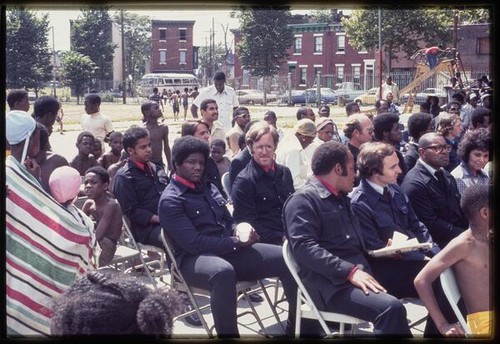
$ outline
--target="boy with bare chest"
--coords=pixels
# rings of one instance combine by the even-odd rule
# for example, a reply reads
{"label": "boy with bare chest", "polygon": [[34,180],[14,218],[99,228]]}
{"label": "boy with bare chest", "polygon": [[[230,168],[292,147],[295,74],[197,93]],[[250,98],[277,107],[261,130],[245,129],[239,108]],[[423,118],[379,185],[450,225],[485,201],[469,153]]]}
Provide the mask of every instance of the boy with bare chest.
{"label": "boy with bare chest", "polygon": [[109,145],[111,149],[110,151],[105,153],[99,158],[98,162],[103,168],[107,169],[113,164],[120,160],[121,153],[123,148],[122,143],[123,133],[115,131],[110,134],[109,141]]}
{"label": "boy with bare chest", "polygon": [[108,196],[107,191],[109,183],[109,175],[105,169],[100,166],[90,168],[86,172],[84,182],[85,192],[89,199],[84,204],[82,210],[96,222],[95,230],[96,238],[102,250],[99,259],[99,267],[104,266],[110,263],[116,251],[117,244],[122,232],[122,212],[119,203],[114,199]]}
{"label": "boy with bare chest", "polygon": [[94,148],[94,143],[95,137],[89,132],[85,131],[78,134],[76,146],[78,150],[78,153],[74,159],[70,162],[70,166],[78,170],[82,178],[85,174],[85,171],[91,167],[98,165],[97,161],[92,153]]}
{"label": "boy with bare chest", "polygon": [[[168,126],[163,123],[158,123],[158,119],[162,117],[162,113],[157,102],[152,101],[145,101],[141,106],[141,111],[145,118],[145,122],[143,125],[149,132],[151,143],[152,155],[150,161],[160,165],[164,168],[166,167],[171,171],[171,151],[168,138],[169,130]],[[162,157],[162,153],[164,153],[167,160],[167,164],[164,163]]]}
{"label": "boy with bare chest", "polygon": [[433,281],[438,278],[443,271],[451,267],[453,271],[467,310],[467,322],[473,336],[492,336],[493,324],[493,307],[491,297],[493,290],[490,286],[490,267],[491,233],[489,194],[489,185],[475,184],[466,189],[461,200],[461,206],[470,223],[470,228],[453,239],[425,266],[417,276],[414,283],[420,297],[441,333],[446,336],[464,336],[465,332],[458,323],[449,324],[443,316],[436,302],[436,298],[430,286]]}

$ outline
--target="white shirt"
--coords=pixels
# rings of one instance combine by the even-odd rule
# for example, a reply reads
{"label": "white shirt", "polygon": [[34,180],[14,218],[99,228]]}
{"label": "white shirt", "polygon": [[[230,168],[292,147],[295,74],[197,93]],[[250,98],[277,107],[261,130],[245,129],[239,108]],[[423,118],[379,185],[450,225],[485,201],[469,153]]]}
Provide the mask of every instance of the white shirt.
{"label": "white shirt", "polygon": [[276,152],[276,163],[287,166],[290,170],[292,177],[295,190],[297,190],[306,183],[308,176],[308,172],[310,169],[310,163],[308,160],[308,155],[306,150],[302,146],[298,138],[292,133],[286,135],[278,144]]}
{"label": "white shirt", "polygon": [[193,104],[199,108],[202,101],[206,99],[214,99],[217,103],[219,116],[218,119],[223,125],[225,132],[229,131],[231,128],[231,123],[233,111],[233,108],[239,106],[238,98],[233,88],[229,86],[225,85],[223,90],[220,94],[215,87],[215,85],[212,85],[201,90],[199,95],[194,99]]}
{"label": "white shirt", "polygon": [[[390,86],[385,82],[381,85],[382,89],[382,98],[385,99],[388,92],[392,92],[394,97],[393,98],[393,102],[398,103],[399,103],[399,88],[393,81]],[[377,98],[379,93],[380,92],[377,92]]]}
{"label": "white shirt", "polygon": [[113,131],[113,126],[111,120],[108,116],[103,115],[99,112],[92,114],[83,114],[80,121],[83,130],[92,133],[94,137],[102,142],[104,141],[105,136],[109,133]]}

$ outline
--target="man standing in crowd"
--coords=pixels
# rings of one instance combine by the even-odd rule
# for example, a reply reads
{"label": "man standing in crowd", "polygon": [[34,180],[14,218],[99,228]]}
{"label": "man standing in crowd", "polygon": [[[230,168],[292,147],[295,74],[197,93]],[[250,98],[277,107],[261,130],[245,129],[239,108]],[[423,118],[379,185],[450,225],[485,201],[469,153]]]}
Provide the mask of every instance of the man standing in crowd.
{"label": "man standing in crowd", "polygon": [[226,80],[226,75],[221,71],[217,71],[213,78],[214,84],[201,90],[198,96],[195,98],[191,107],[191,112],[194,118],[198,118],[198,109],[204,99],[215,99],[217,103],[219,114],[219,120],[223,125],[225,133],[231,129],[231,123],[233,111],[239,106],[238,98],[233,88],[225,84]]}

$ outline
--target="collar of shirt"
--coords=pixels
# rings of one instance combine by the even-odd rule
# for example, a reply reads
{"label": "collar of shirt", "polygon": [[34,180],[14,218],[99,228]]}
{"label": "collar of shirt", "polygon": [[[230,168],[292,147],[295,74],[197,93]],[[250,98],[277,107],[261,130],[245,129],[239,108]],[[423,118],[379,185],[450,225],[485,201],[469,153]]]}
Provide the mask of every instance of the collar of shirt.
{"label": "collar of shirt", "polygon": [[[435,176],[435,172],[438,170],[434,168],[433,167],[426,163],[420,158],[419,158],[417,162],[420,162],[429,172],[433,177],[433,178],[437,180],[437,177]],[[443,171],[445,169],[440,168],[439,170]]]}
{"label": "collar of shirt", "polygon": [[316,177],[328,190],[329,191],[335,196],[339,196],[339,192],[330,184],[323,179],[317,176]]}
{"label": "collar of shirt", "polygon": [[273,160],[271,165],[269,166],[263,166],[257,163],[267,174],[270,171],[274,172],[275,170],[275,164],[274,160]]}
{"label": "collar of shirt", "polygon": [[215,96],[215,95],[219,94],[221,95],[223,94],[227,94],[226,89],[226,85],[224,85],[224,90],[223,88],[222,92],[218,92],[215,86],[216,85],[212,85],[212,90],[211,94]]}
{"label": "collar of shirt", "polygon": [[189,188],[194,190],[195,188],[195,184],[192,182],[186,179],[175,174],[171,177],[175,180]]}
{"label": "collar of shirt", "polygon": [[129,157],[129,160],[133,162],[137,167],[144,171],[146,170],[145,167],[145,163],[140,162],[133,159]]}
{"label": "collar of shirt", "polygon": [[365,180],[375,191],[381,195],[383,195],[384,189],[385,188],[373,182],[368,179],[365,179]]}

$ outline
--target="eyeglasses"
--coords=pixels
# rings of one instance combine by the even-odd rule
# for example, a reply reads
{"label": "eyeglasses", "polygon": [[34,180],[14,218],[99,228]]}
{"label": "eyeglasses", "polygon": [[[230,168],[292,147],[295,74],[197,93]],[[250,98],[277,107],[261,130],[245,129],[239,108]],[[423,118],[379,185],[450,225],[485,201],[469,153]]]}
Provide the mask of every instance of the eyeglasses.
{"label": "eyeglasses", "polygon": [[423,148],[426,149],[431,149],[435,151],[433,152],[440,153],[441,153],[445,151],[450,152],[452,147],[451,145],[437,145],[435,146],[430,146]]}

